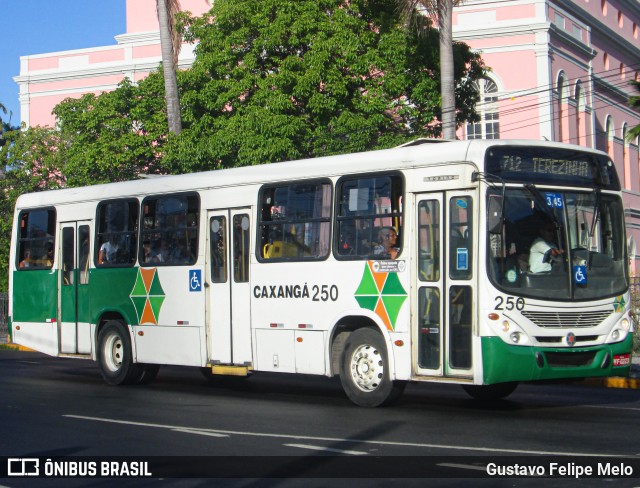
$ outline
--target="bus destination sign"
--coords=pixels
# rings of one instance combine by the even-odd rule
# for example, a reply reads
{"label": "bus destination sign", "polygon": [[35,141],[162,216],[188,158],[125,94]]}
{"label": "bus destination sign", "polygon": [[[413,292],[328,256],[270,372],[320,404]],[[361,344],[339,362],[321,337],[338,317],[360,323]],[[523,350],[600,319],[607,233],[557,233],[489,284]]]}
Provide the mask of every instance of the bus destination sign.
{"label": "bus destination sign", "polygon": [[486,172],[508,182],[537,183],[547,183],[557,185],[598,187],[616,190],[620,188],[613,164],[606,156],[577,150],[548,147],[504,146],[496,146],[487,151],[486,162]]}

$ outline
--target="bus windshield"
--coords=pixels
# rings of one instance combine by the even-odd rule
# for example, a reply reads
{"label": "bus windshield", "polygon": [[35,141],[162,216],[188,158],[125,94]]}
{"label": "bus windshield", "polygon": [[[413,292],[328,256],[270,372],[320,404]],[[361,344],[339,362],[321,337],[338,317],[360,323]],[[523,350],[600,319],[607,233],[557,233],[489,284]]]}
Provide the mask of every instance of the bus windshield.
{"label": "bus windshield", "polygon": [[599,189],[588,191],[562,191],[539,188],[531,183],[519,187],[493,188],[488,191],[488,208],[503,208],[501,225],[488,228],[488,271],[491,281],[501,290],[518,296],[558,300],[589,300],[613,296],[624,292],[628,285],[628,277],[622,202],[618,196],[602,193]]}

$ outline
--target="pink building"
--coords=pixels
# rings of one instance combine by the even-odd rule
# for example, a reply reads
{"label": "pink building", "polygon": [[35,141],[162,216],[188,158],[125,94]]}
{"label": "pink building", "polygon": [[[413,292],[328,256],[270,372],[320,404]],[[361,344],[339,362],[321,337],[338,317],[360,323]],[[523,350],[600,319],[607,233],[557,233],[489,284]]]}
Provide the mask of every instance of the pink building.
{"label": "pink building", "polygon": [[[147,76],[149,72],[156,70],[161,62],[161,56],[156,7],[156,0],[126,0],[126,33],[116,36],[116,45],[84,49],[80,48],[76,50],[25,56],[21,57],[20,75],[14,78],[20,88],[21,121],[29,126],[46,125],[53,125],[55,121],[51,112],[56,105],[67,97],[78,97],[86,93],[99,93],[115,89],[118,83],[126,77],[135,82]],[[195,15],[200,15],[212,8],[209,0],[181,0],[181,6]],[[179,68],[188,68],[194,60],[193,45],[183,44],[178,61]]]}
{"label": "pink building", "polygon": [[635,257],[635,243],[640,241],[640,166],[639,141],[626,142],[626,131],[640,123],[640,113],[627,105],[629,96],[635,93],[629,84],[630,80],[640,80],[640,2],[636,0],[517,0],[511,1],[465,0],[454,12],[454,37],[480,51],[486,63],[493,70],[479,85],[483,98],[478,107],[482,118],[481,122],[467,125],[458,131],[459,138],[525,138],[567,142],[595,148],[609,152],[616,165],[623,186],[630,249],[633,253],[632,268],[640,270],[640,259]]}
{"label": "pink building", "polygon": [[[640,80],[640,0],[466,0],[454,11],[454,37],[480,51],[486,63],[493,70],[478,84],[483,98],[478,107],[482,121],[460,128],[459,138],[528,138],[569,142],[607,151],[615,161],[623,184],[630,242],[635,257],[635,242],[640,242],[640,170],[639,141],[626,142],[625,136],[628,129],[640,123],[640,113],[627,106],[628,97],[633,93],[628,80]],[[154,0],[127,0],[127,32],[116,37],[117,45],[21,57],[21,73],[15,79],[20,87],[21,119],[28,125],[47,125],[55,123],[50,111],[64,98],[112,90],[125,76],[136,82],[158,67],[160,60],[159,36]],[[213,0],[181,0],[182,7],[198,16],[208,10]],[[179,67],[186,68],[193,62],[193,46],[185,44],[180,55]]]}

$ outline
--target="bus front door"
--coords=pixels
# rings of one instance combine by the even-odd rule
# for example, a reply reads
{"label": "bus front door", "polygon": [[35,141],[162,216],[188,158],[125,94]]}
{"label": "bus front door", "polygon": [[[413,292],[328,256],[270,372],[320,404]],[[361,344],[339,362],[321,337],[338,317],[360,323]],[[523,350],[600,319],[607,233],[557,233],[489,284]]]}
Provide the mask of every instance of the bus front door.
{"label": "bus front door", "polygon": [[473,194],[461,191],[418,195],[416,199],[417,217],[416,229],[417,249],[416,297],[413,333],[414,368],[417,375],[471,378],[472,374],[472,321],[474,316],[472,299],[473,241]]}
{"label": "bus front door", "polygon": [[89,220],[76,222],[60,223],[60,245],[57,269],[59,274],[59,334],[60,354],[91,354],[91,347],[90,326],[88,317],[89,289],[90,224]]}
{"label": "bus front door", "polygon": [[207,341],[208,359],[213,364],[247,366],[252,364],[249,270],[250,238],[250,208],[217,210],[208,212],[208,253],[206,277],[207,289]]}

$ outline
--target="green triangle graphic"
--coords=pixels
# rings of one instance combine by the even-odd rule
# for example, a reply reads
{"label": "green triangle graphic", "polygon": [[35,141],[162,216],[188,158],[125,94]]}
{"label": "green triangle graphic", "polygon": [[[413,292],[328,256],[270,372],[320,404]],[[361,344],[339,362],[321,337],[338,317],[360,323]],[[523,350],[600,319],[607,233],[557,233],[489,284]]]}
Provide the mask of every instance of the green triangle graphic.
{"label": "green triangle graphic", "polygon": [[146,298],[147,292],[140,272],[138,272],[135,284],[133,289],[131,293],[131,296],[145,296]]}
{"label": "green triangle graphic", "polygon": [[149,295],[153,295],[158,296],[162,295],[163,296],[165,295],[161,285],[160,282],[157,271],[156,272],[153,278],[149,293]]}
{"label": "green triangle graphic", "polygon": [[406,296],[406,292],[401,283],[398,277],[397,273],[389,273],[385,283],[382,291],[382,295],[402,295]]}
{"label": "green triangle graphic", "polygon": [[374,279],[369,268],[368,264],[365,263],[365,267],[363,275],[360,283],[358,288],[355,293],[355,295],[376,295],[379,293]]}
{"label": "green triangle graphic", "polygon": [[157,321],[159,316],[160,310],[163,302],[165,298],[164,296],[149,296],[149,300],[151,308]]}
{"label": "green triangle graphic", "polygon": [[355,296],[356,299],[361,308],[364,308],[369,310],[374,311],[378,300],[379,299],[378,295],[372,296],[364,296]]}
{"label": "green triangle graphic", "polygon": [[403,304],[406,299],[406,296],[383,296],[382,300],[384,304],[391,323],[395,330],[395,324],[401,308]]}
{"label": "green triangle graphic", "polygon": [[138,323],[140,323],[141,317],[144,310],[145,305],[147,297],[145,296],[132,296],[130,297],[136,310],[137,317],[138,319]]}

